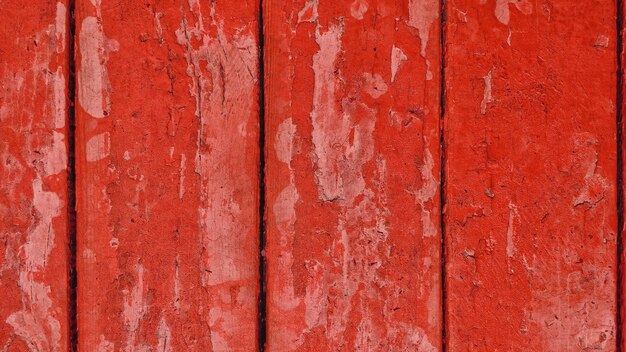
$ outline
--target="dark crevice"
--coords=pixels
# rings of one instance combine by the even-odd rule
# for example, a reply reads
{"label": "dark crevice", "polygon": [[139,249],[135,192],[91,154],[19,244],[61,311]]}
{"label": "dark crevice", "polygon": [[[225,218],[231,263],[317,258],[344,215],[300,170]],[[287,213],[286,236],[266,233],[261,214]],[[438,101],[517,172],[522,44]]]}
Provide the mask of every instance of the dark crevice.
{"label": "dark crevice", "polygon": [[446,289],[446,253],[445,249],[446,241],[445,212],[446,192],[445,194],[446,176],[445,170],[446,164],[446,154],[444,129],[445,115],[445,101],[446,93],[445,89],[446,85],[445,78],[445,36],[446,14],[446,0],[441,0],[440,7],[440,54],[441,58],[440,71],[440,119],[439,123],[440,133],[440,219],[441,241],[441,300],[442,312],[441,323],[442,329],[441,333],[442,337],[442,351],[446,351],[446,306],[447,302]]}
{"label": "dark crevice", "polygon": [[258,350],[261,352],[265,351],[266,339],[266,263],[265,256],[266,234],[265,205],[266,190],[265,179],[265,169],[266,165],[265,154],[265,90],[264,53],[264,33],[263,10],[263,1],[259,1],[258,28],[258,57],[259,93],[259,144],[260,156],[259,179],[259,245],[259,280],[258,319]]}
{"label": "dark crevice", "polygon": [[74,40],[76,31],[75,18],[75,0],[68,0],[68,15],[69,31],[67,47],[68,47],[68,155],[68,235],[69,253],[68,266],[69,287],[68,291],[69,301],[68,306],[69,348],[70,352],[78,352],[77,306],[77,281],[76,258],[76,240],[77,236],[76,213],[76,173],[75,150],[76,140],[75,136],[76,130],[75,100],[76,92],[76,78],[75,49]]}
{"label": "dark crevice", "polygon": [[616,89],[616,106],[617,162],[617,215],[618,219],[617,238],[617,267],[616,320],[616,330],[617,352],[622,351],[622,341],[623,337],[622,330],[622,304],[623,294],[622,290],[623,274],[623,265],[622,261],[623,255],[623,241],[622,237],[624,222],[624,209],[623,170],[622,132],[623,116],[623,72],[622,68],[623,40],[622,36],[623,28],[623,0],[617,0],[616,28],[617,30],[617,46],[616,50],[617,54]]}

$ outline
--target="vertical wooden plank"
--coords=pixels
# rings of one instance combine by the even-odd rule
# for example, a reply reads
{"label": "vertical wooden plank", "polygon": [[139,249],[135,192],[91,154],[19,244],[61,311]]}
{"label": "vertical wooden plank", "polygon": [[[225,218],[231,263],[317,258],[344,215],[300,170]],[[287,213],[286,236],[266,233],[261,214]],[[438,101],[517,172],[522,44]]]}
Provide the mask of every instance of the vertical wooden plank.
{"label": "vertical wooden plank", "polygon": [[440,79],[439,2],[434,0],[287,1],[270,0],[264,3],[266,64],[267,216],[267,344],[270,351],[367,350],[377,351],[398,350],[438,351],[441,347],[440,233],[439,228],[439,94]]}
{"label": "vertical wooden plank", "polygon": [[446,101],[445,136],[447,155],[446,199],[447,333],[450,351],[576,351],[591,350],[614,351],[616,347],[616,156],[615,130],[616,102],[616,69],[615,2],[596,0],[576,2],[567,0],[509,1],[449,0],[447,4],[446,51]]}
{"label": "vertical wooden plank", "polygon": [[23,1],[8,0],[0,3],[0,80],[0,289],[0,351],[66,351],[68,347],[68,290],[67,135],[67,79],[68,75],[67,24],[67,1],[30,1],[26,7]]}
{"label": "vertical wooden plank", "polygon": [[77,6],[77,136],[78,192],[79,348],[83,351],[255,351],[257,344],[259,183],[258,32],[258,1],[199,1],[155,0],[141,1],[79,0]]}

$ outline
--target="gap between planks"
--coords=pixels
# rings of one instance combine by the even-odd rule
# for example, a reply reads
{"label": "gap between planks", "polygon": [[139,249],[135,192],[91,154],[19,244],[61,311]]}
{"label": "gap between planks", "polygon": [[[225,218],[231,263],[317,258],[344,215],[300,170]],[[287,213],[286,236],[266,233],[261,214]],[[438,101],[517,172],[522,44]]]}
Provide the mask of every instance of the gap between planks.
{"label": "gap between planks", "polygon": [[265,109],[265,87],[264,46],[263,0],[260,0],[258,14],[258,43],[259,97],[259,154],[260,158],[259,177],[259,274],[258,322],[258,352],[264,352],[267,338],[266,317],[267,312],[266,301],[266,261],[265,257],[266,235],[266,221],[265,217],[266,197],[265,168],[266,168]]}
{"label": "gap between planks", "polygon": [[441,0],[440,3],[440,99],[440,119],[439,123],[440,133],[440,220],[441,246],[441,270],[440,274],[441,290],[441,347],[443,352],[447,351],[446,350],[446,272],[445,229],[446,222],[445,215],[445,204],[446,200],[445,185],[446,180],[445,176],[446,154],[444,129],[445,117],[445,89],[446,85],[445,78],[445,56],[446,52],[445,47],[446,13],[446,0]]}
{"label": "gap between planks", "polygon": [[617,59],[616,78],[616,127],[617,167],[617,215],[618,219],[617,236],[617,251],[616,255],[617,259],[616,325],[616,340],[617,346],[616,351],[621,352],[623,349],[622,316],[623,301],[623,265],[622,261],[623,255],[623,244],[624,208],[623,171],[623,152],[622,148],[623,136],[622,128],[623,122],[623,86],[624,82],[623,75],[623,32],[623,13],[624,9],[623,0],[616,0],[616,22],[617,42],[616,53]]}
{"label": "gap between planks", "polygon": [[67,38],[68,56],[68,107],[67,111],[68,119],[68,180],[67,184],[68,190],[68,244],[69,248],[68,269],[68,283],[69,287],[68,291],[69,301],[68,307],[69,347],[70,352],[78,352],[77,304],[77,289],[78,283],[76,263],[77,228],[76,207],[76,171],[75,152],[76,140],[75,136],[76,132],[76,115],[75,111],[76,95],[76,73],[75,50],[75,39],[76,27],[75,18],[76,0],[68,0],[67,22],[69,29]]}

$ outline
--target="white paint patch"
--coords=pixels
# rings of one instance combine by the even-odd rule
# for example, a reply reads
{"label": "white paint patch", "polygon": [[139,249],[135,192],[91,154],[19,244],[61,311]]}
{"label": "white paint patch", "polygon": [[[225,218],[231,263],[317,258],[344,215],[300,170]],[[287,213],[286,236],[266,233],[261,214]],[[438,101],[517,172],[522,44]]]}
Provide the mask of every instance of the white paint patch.
{"label": "white paint patch", "polygon": [[431,217],[431,213],[428,207],[428,203],[431,202],[437,193],[439,183],[435,177],[433,172],[434,168],[434,160],[431,153],[428,141],[424,138],[425,144],[423,160],[423,164],[420,168],[422,180],[422,187],[416,192],[414,194],[416,201],[421,206],[421,218],[423,237],[430,238],[437,235],[437,229]]}
{"label": "white paint patch", "polygon": [[83,109],[92,116],[96,118],[102,118],[110,113],[111,106],[110,99],[111,88],[108,76],[107,68],[108,56],[109,52],[119,50],[119,45],[116,41],[107,39],[104,34],[101,21],[97,18],[92,16],[84,18],[79,35],[79,42],[81,61],[77,77],[78,81],[78,100]]}
{"label": "white paint patch", "polygon": [[[250,140],[241,137],[241,124],[251,126],[258,108],[250,96],[254,94],[258,85],[258,45],[253,24],[243,26],[233,33],[223,30],[223,21],[215,12],[214,4],[205,3],[212,8],[202,12],[199,1],[189,1],[190,16],[184,15],[176,34],[177,44],[181,46],[186,62],[190,96],[195,99],[195,113],[199,123],[194,160],[194,171],[198,178],[197,189],[201,196],[197,211],[199,246],[205,249],[200,254],[200,262],[197,268],[201,275],[199,284],[211,294],[216,293],[214,300],[223,299],[225,303],[215,305],[224,309],[208,323],[213,350],[231,351],[242,338],[249,342],[250,313],[257,305],[255,293],[235,302],[231,301],[231,287],[246,287],[240,283],[255,279],[259,269],[249,258],[249,242],[253,237],[258,224],[255,215],[254,197],[249,197],[256,189],[258,181],[249,168],[251,164],[242,161],[249,160]],[[211,18],[203,18],[207,12]],[[204,25],[210,25],[211,29],[205,29]],[[220,292],[227,298],[219,297]]]}
{"label": "white paint patch", "polygon": [[89,139],[86,144],[86,159],[91,162],[98,161],[103,159],[109,156],[110,152],[110,136],[109,132],[105,132],[94,136]]}
{"label": "white paint patch", "polygon": [[298,23],[307,22],[313,23],[317,21],[318,17],[318,0],[307,0],[304,6],[298,13]]}
{"label": "white paint patch", "polygon": [[93,250],[89,249],[84,249],[82,255],[86,262],[91,263],[95,263],[97,260],[96,254]]}
{"label": "white paint patch", "polygon": [[180,309],[181,301],[181,287],[179,269],[180,262],[179,260],[179,256],[177,255],[175,262],[175,272],[173,288],[173,304],[176,312],[179,313]]}
{"label": "white paint patch", "polygon": [[305,304],[305,322],[308,328],[312,329],[320,325],[326,325],[326,303],[327,293],[324,287],[324,270],[322,265],[316,261],[308,261],[304,263],[308,273],[308,281],[304,300]]}
{"label": "white paint patch", "polygon": [[391,82],[393,83],[395,80],[397,74],[400,67],[403,62],[408,60],[408,58],[402,50],[394,45],[392,46],[391,55]]}
{"label": "white paint patch", "polygon": [[171,341],[171,332],[169,327],[166,322],[163,316],[160,321],[157,333],[158,346],[156,351],[161,352],[172,352]]}
{"label": "white paint patch", "polygon": [[506,250],[506,254],[508,258],[513,258],[515,251],[515,246],[514,242],[515,232],[514,227],[515,223],[515,219],[519,217],[518,209],[513,203],[509,203],[509,216],[507,232]]}
{"label": "white paint patch", "polygon": [[428,0],[409,0],[409,19],[407,23],[410,27],[417,28],[421,42],[421,48],[420,52],[422,57],[426,59],[426,51],[429,39],[430,30],[432,25],[439,16],[439,2]]}
{"label": "white paint patch", "polygon": [[32,181],[33,200],[33,207],[36,212],[35,219],[36,219],[34,228],[29,232],[27,241],[24,246],[24,250],[26,259],[27,272],[40,272],[45,268],[48,257],[54,246],[54,240],[55,236],[53,224],[53,219],[61,215],[62,203],[59,197],[56,193],[43,190],[43,183],[41,179],[36,179]]}
{"label": "white paint patch", "polygon": [[142,263],[137,263],[136,268],[137,276],[135,285],[129,293],[127,289],[123,291],[126,297],[124,303],[123,312],[124,323],[127,334],[126,349],[129,351],[135,351],[136,337],[139,330],[139,326],[142,319],[146,313],[146,309],[144,293],[144,281],[143,277],[144,273],[144,269]]}
{"label": "white paint patch", "polygon": [[160,45],[163,45],[164,41],[163,34],[163,30],[160,19],[163,17],[163,14],[159,12],[154,12],[154,17],[155,31]]}
{"label": "white paint patch", "polygon": [[480,109],[481,114],[485,116],[487,109],[489,103],[493,102],[492,89],[492,87],[493,69],[489,71],[487,75],[483,77],[484,82],[484,86],[483,99],[481,102]]}
{"label": "white paint patch", "polygon": [[180,160],[179,171],[179,199],[182,199],[185,193],[185,186],[184,186],[186,167],[186,159],[187,161],[185,154],[181,154]]}
{"label": "white paint patch", "polygon": [[277,129],[275,141],[274,146],[278,160],[286,164],[290,164],[295,153],[294,148],[294,140],[296,133],[296,127],[291,118],[289,118],[280,123]]}
{"label": "white paint patch", "polygon": [[428,81],[432,80],[433,78],[433,74],[431,70],[431,65],[430,60],[426,59],[425,61],[426,65],[426,75],[425,79]]}
{"label": "white paint patch", "polygon": [[57,41],[57,50],[56,48],[57,53],[62,53],[65,49],[66,27],[66,23],[67,13],[66,6],[61,2],[57,2],[56,10],[55,27],[55,33]]}
{"label": "white paint patch", "polygon": [[596,48],[601,47],[608,48],[610,40],[608,39],[610,38],[605,35],[598,35],[596,38],[594,45]]}
{"label": "white paint patch", "polygon": [[352,17],[358,20],[362,20],[369,7],[367,0],[354,0],[351,5],[350,7],[351,15]]}
{"label": "white paint patch", "polygon": [[50,293],[50,287],[34,281],[31,274],[26,271],[22,271],[19,275],[19,286],[22,292],[22,301],[24,305],[23,309],[8,316],[5,322],[14,329],[14,333],[22,339],[28,347],[30,351],[42,351],[61,352],[61,348],[60,344],[61,340],[60,324],[52,310],[52,302],[49,297]]}
{"label": "white paint patch", "polygon": [[572,206],[575,207],[586,204],[590,207],[595,207],[600,202],[605,199],[606,194],[610,187],[607,179],[600,174],[597,173],[598,156],[597,151],[593,146],[598,142],[593,139],[587,142],[588,144],[587,150],[579,151],[580,155],[592,155],[590,159],[585,163],[588,163],[584,177],[582,189],[578,195],[573,200]]}
{"label": "white paint patch", "polygon": [[496,0],[495,11],[495,15],[499,22],[503,24],[508,25],[510,21],[510,9],[509,5],[512,4],[521,12],[526,15],[532,14],[533,10],[533,6],[530,0]]}
{"label": "white paint patch", "polygon": [[299,194],[295,184],[295,171],[291,166],[291,162],[296,152],[294,147],[294,143],[296,136],[296,127],[291,118],[287,118],[278,127],[274,144],[276,153],[278,160],[286,164],[289,169],[289,178],[290,182],[281,192],[274,203],[272,210],[280,236],[279,241],[281,255],[278,256],[278,275],[282,278],[274,290],[273,301],[277,306],[286,311],[293,309],[299,305],[301,301],[296,295],[294,291],[294,278],[292,268],[294,263],[293,258],[293,244],[295,236],[296,208],[296,204],[299,200]]}
{"label": "white paint patch", "polygon": [[512,29],[513,28],[509,27],[507,39],[507,44],[510,48],[511,47]]}
{"label": "white paint patch", "polygon": [[62,68],[58,67],[53,77],[52,76],[53,82],[53,103],[52,112],[54,116],[54,128],[60,129],[65,127],[66,113],[66,84],[65,79]]}
{"label": "white paint patch", "polygon": [[318,52],[313,56],[313,68],[315,75],[315,83],[313,95],[313,110],[311,114],[314,129],[312,135],[318,167],[315,173],[321,199],[328,201],[340,198],[341,185],[330,155],[334,153],[332,145],[338,142],[343,143],[343,141],[336,140],[322,132],[326,130],[333,131],[339,135],[346,135],[348,126],[336,117],[340,115],[335,103],[336,80],[334,76],[335,64],[341,49],[341,29],[337,26],[331,26],[326,33],[316,33],[316,41],[320,48]]}
{"label": "white paint patch", "polygon": [[97,348],[97,352],[115,352],[115,346],[112,342],[107,340],[104,335],[100,335],[100,342]]}
{"label": "white paint patch", "polygon": [[67,156],[66,145],[64,139],[64,134],[53,131],[52,134],[52,140],[51,145],[47,148],[43,156],[45,165],[45,172],[47,176],[51,175],[55,175],[66,169],[68,164],[67,160]]}
{"label": "white paint patch", "polygon": [[377,74],[372,75],[371,73],[363,73],[364,82],[363,89],[369,95],[376,99],[386,93],[388,89],[388,87],[381,75]]}

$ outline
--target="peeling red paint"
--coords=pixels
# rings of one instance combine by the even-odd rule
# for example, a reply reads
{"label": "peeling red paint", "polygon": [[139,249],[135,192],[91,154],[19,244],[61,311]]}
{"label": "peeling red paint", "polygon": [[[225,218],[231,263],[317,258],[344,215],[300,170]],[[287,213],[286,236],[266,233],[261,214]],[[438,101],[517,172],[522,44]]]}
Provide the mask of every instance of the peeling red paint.
{"label": "peeling red paint", "polygon": [[87,351],[255,351],[257,344],[257,324],[259,221],[258,161],[259,157],[258,54],[258,1],[164,1],[126,2],[81,0],[77,2],[77,70],[78,96],[77,125],[78,253],[90,253],[78,258],[79,281],[78,306],[79,349]]}
{"label": "peeling red paint", "polygon": [[615,3],[602,1],[574,2],[566,0],[544,1],[495,1],[453,0],[447,2],[447,14],[463,14],[448,16],[446,32],[446,105],[445,109],[446,175],[446,335],[448,351],[551,351],[616,350],[616,237],[617,229],[615,116],[615,37],[607,37],[608,48],[594,45],[599,34],[615,33]]}
{"label": "peeling red paint", "polygon": [[3,38],[13,38],[0,43],[0,178],[0,287],[3,292],[0,307],[0,350],[63,351],[68,347],[67,267],[68,263],[67,239],[67,127],[65,123],[67,115],[67,58],[66,45],[67,18],[66,3],[35,1],[25,8],[20,1],[4,1],[0,13]]}
{"label": "peeling red paint", "polygon": [[439,198],[439,91],[439,42],[438,11],[437,1],[411,1],[409,5],[391,1],[353,1],[348,5],[301,1],[288,5],[270,1],[265,7],[266,61],[267,208],[268,212],[267,254],[268,349],[279,351],[316,351],[322,346],[329,350],[404,350],[437,351],[441,349],[441,332]]}

